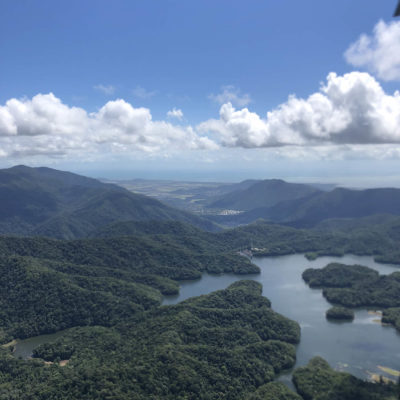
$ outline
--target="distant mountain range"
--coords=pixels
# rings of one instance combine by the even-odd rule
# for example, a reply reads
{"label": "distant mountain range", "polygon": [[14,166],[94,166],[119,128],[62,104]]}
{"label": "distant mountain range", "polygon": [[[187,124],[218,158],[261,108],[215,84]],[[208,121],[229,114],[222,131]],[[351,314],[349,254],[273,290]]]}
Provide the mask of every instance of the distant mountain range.
{"label": "distant mountain range", "polygon": [[275,179],[250,182],[252,181],[244,181],[242,184],[249,182],[252,184],[241,187],[234,191],[226,194],[208,205],[209,208],[218,208],[245,211],[249,211],[257,208],[266,207],[271,207],[285,201],[294,200],[306,197],[321,191],[311,186],[304,184],[298,184],[288,183],[282,180]]}
{"label": "distant mountain range", "polygon": [[353,190],[341,188],[337,188],[330,192],[322,193],[294,202],[283,203],[277,206],[271,211],[271,215],[275,214],[280,221],[291,222],[293,226],[304,227],[310,227],[324,220],[335,218],[357,218],[371,216],[377,214],[385,214],[400,215],[400,189],[390,188],[385,188],[361,190]]}
{"label": "distant mountain range", "polygon": [[[383,214],[400,215],[400,189],[387,188],[360,190],[355,190],[340,188],[327,192],[317,190],[311,191],[308,194],[304,187],[302,192],[304,196],[296,198],[290,198],[291,193],[289,190],[286,201],[283,194],[281,197],[282,201],[270,206],[270,201],[266,202],[264,206],[254,208],[238,215],[220,216],[213,217],[214,220],[222,224],[233,226],[250,223],[258,219],[263,219],[274,222],[304,228],[312,227],[324,220],[342,218],[357,218],[371,216],[377,214]],[[247,195],[252,188],[249,189],[243,193],[242,205],[245,201],[249,204]],[[241,194],[237,193],[236,204],[240,204],[240,200]],[[289,187],[294,184],[286,183],[285,187]]]}
{"label": "distant mountain range", "polygon": [[218,214],[222,210],[231,209],[243,211],[265,206],[267,202],[271,206],[281,201],[300,197],[316,190],[327,191],[332,190],[337,185],[322,183],[313,183],[305,185],[290,184],[281,180],[274,179],[266,180],[260,180],[250,179],[235,183],[208,182],[133,179],[129,180],[103,181],[107,183],[114,183],[133,192],[153,197],[173,207],[198,214]]}
{"label": "distant mountain range", "polygon": [[214,223],[184,211],[175,209],[147,196],[136,194],[116,185],[103,183],[97,180],[70,173],[47,168],[31,168],[24,166],[18,166],[7,169],[0,170],[0,233],[7,234],[48,236],[67,239],[85,237],[104,226],[115,222],[124,221],[176,220],[188,223],[206,230],[218,230]]}
{"label": "distant mountain range", "polygon": [[[250,223],[260,219],[301,228],[320,226],[329,227],[327,223],[321,225],[322,221],[337,219],[359,218],[381,214],[400,215],[400,189],[389,188],[358,190],[339,188],[329,191],[324,191],[310,185],[290,183],[277,179],[258,181],[247,180],[237,184],[225,184],[212,190],[216,195],[204,197],[204,204],[211,210],[236,210],[241,212],[236,215],[208,215],[207,218],[171,207],[153,198],[133,192],[122,187],[71,173],[48,168],[31,168],[24,166],[17,166],[7,169],[0,170],[0,234],[10,234],[30,236],[45,236],[63,239],[83,238],[99,234],[107,234],[115,229],[112,224],[136,221],[180,221],[208,231],[217,231],[222,226],[236,226]],[[201,187],[199,192],[205,194],[208,189]]]}

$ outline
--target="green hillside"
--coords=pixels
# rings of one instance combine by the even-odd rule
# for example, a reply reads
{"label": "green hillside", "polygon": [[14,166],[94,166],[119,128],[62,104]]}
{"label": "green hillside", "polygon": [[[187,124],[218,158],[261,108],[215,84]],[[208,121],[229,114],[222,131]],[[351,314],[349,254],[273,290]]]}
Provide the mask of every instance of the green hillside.
{"label": "green hillside", "polygon": [[[55,363],[47,366],[41,359],[24,361],[15,359],[5,350],[0,350],[0,393],[6,393],[20,399],[119,399],[209,399],[242,399],[270,381],[283,369],[293,366],[295,359],[295,349],[293,345],[299,341],[300,328],[298,324],[274,312],[270,307],[269,301],[261,295],[261,285],[252,281],[239,281],[224,290],[188,300],[178,305],[158,308],[121,321],[114,328],[92,327],[71,329],[53,343],[43,345],[35,350],[35,357]],[[276,400],[286,400],[287,390],[282,390]],[[65,367],[60,367],[57,363],[62,359],[70,360]]]}
{"label": "green hillside", "polygon": [[400,272],[395,272],[388,275],[381,275],[376,271],[368,267],[357,265],[347,265],[336,263],[332,263],[321,269],[308,269],[303,272],[302,276],[305,282],[312,288],[322,288],[324,297],[330,302],[334,304],[339,304],[346,307],[367,307],[384,308],[384,313],[383,322],[391,323],[398,329],[400,329],[399,311],[400,307]]}
{"label": "green hillside", "polygon": [[[3,342],[16,337],[25,337],[52,332],[78,325],[112,325],[123,316],[130,316],[147,308],[159,306],[162,294],[177,294],[179,280],[200,278],[204,271],[212,273],[232,272],[238,274],[258,273],[260,269],[244,257],[240,257],[230,248],[214,240],[214,235],[178,222],[160,222],[160,226],[175,228],[175,234],[145,234],[107,238],[84,239],[71,241],[42,238],[0,237],[0,271],[3,278],[0,282],[0,316],[2,332],[0,338]],[[156,224],[140,222],[141,227],[154,228]]]}
{"label": "green hillside", "polygon": [[332,369],[326,361],[319,357],[314,357],[307,366],[299,368],[294,371],[293,380],[297,390],[304,400],[394,400],[398,398],[398,385],[392,384],[384,384],[368,382],[358,379],[348,373],[338,372]]}
{"label": "green hillside", "polygon": [[281,213],[278,206],[275,210],[280,214],[280,219],[284,218],[287,221],[293,221],[296,226],[300,226],[307,227],[312,226],[321,221],[333,218],[357,218],[369,216],[376,214],[387,214],[400,215],[400,189],[388,188],[360,190],[353,190],[338,188],[330,192],[323,193],[310,199],[294,208],[286,215],[287,210],[282,206]]}
{"label": "green hillside", "polygon": [[[66,330],[56,341],[39,346],[34,352],[35,360],[16,360],[10,352],[11,347],[0,349],[0,397],[15,399],[119,399],[250,399],[299,400],[299,395],[272,380],[281,370],[293,366],[295,361],[295,345],[299,340],[300,326],[271,310],[269,299],[261,296],[261,286],[253,281],[241,281],[224,290],[188,300],[175,306],[160,306],[162,295],[179,293],[179,280],[200,278],[203,272],[245,274],[258,273],[260,269],[237,251],[252,246],[255,255],[277,255],[304,252],[311,258],[326,254],[340,255],[346,253],[373,255],[378,260],[399,263],[400,218],[393,216],[373,216],[360,219],[343,218],[326,220],[311,230],[262,222],[217,232],[203,231],[204,220],[168,207],[157,201],[95,180],[53,170],[18,167],[0,172],[2,194],[13,188],[17,201],[5,195],[5,203],[10,211],[1,213],[0,227],[12,226],[14,235],[0,235],[0,299],[1,343],[14,339]],[[384,320],[399,327],[399,272],[385,277],[365,267],[333,265],[321,270],[306,271],[304,277],[311,286],[324,288],[324,294],[329,301],[347,306],[369,305],[385,307]],[[321,362],[295,371],[295,384],[303,399],[346,399],[357,398],[369,400],[390,398],[396,388],[392,385],[371,390],[369,385],[349,375],[338,375]],[[326,386],[320,386],[310,378],[313,373],[326,378]],[[325,387],[333,397],[319,397]],[[302,202],[314,201],[320,194],[313,194]],[[39,233],[45,237],[20,237]],[[53,237],[70,237],[74,240],[58,240]],[[316,389],[318,397],[306,397]]]}
{"label": "green hillside", "polygon": [[209,204],[209,208],[229,209],[236,210],[247,211],[262,207],[271,207],[284,201],[292,200],[308,196],[320,191],[308,185],[300,184],[288,183],[282,180],[273,179],[271,180],[265,180],[254,183],[249,187],[231,192],[221,197],[217,200]]}
{"label": "green hillside", "polygon": [[314,192],[307,196],[298,199],[282,201],[272,206],[264,206],[247,211],[237,215],[221,216],[213,216],[212,219],[218,223],[227,226],[234,226],[251,223],[259,219],[263,219],[272,222],[284,224],[300,228],[309,228],[317,226],[323,221],[334,219],[350,219],[368,217],[380,214],[400,215],[400,189],[389,188],[360,190],[354,190],[338,188],[328,192]]}
{"label": "green hillside", "polygon": [[217,230],[216,226],[211,222],[186,212],[174,209],[154,199],[134,193],[115,185],[102,183],[96,180],[70,173],[47,168],[31,168],[23,166],[17,166],[9,169],[0,170],[0,197],[2,201],[2,206],[0,212],[0,233],[36,236],[46,236],[69,239],[88,236],[91,232],[113,222],[135,220],[174,220],[183,221],[208,230]]}

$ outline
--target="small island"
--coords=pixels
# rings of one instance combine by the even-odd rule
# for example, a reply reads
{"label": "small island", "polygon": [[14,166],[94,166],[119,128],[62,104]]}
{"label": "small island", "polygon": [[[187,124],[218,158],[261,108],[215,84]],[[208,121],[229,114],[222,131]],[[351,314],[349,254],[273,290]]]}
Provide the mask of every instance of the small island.
{"label": "small island", "polygon": [[326,311],[326,317],[328,320],[347,321],[352,321],[354,318],[354,311],[350,309],[343,307],[332,307]]}
{"label": "small island", "polygon": [[312,261],[317,259],[318,257],[318,253],[314,252],[306,252],[308,253],[304,253],[306,254],[304,255],[307,260]]}

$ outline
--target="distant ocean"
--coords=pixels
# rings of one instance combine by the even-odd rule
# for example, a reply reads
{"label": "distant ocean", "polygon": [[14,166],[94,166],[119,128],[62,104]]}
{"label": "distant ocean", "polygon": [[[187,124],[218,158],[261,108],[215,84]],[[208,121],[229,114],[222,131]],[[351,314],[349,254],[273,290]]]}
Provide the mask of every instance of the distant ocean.
{"label": "distant ocean", "polygon": [[374,176],[312,176],[272,175],[264,171],[246,170],[237,171],[221,170],[89,170],[77,170],[76,173],[91,177],[98,179],[117,180],[130,180],[134,179],[155,180],[189,181],[194,182],[239,182],[248,179],[282,179],[289,182],[300,183],[310,183],[331,184],[335,186],[339,186],[351,188],[395,187],[400,188],[400,175]]}
{"label": "distant ocean", "polygon": [[275,178],[271,176],[267,176],[259,171],[240,171],[202,170],[204,171],[196,170],[134,170],[130,171],[124,170],[93,170],[91,171],[73,171],[77,173],[99,179],[126,180],[134,179],[157,180],[193,181],[198,182],[238,182],[247,179],[264,179]]}

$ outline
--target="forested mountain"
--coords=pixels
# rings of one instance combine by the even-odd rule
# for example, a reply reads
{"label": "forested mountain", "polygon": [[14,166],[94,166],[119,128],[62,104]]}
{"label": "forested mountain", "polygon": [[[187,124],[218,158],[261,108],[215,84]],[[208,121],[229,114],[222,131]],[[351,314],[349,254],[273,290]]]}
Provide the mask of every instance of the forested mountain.
{"label": "forested mountain", "polygon": [[18,166],[0,171],[0,196],[1,200],[0,219],[0,233],[7,234],[30,235],[38,235],[62,238],[71,238],[84,237],[93,231],[113,222],[132,220],[175,220],[184,221],[208,230],[217,229],[212,223],[194,215],[167,206],[154,199],[141,195],[133,193],[116,185],[102,183],[97,180],[48,168],[31,168],[23,166]]}
{"label": "forested mountain", "polygon": [[397,239],[389,234],[373,233],[368,231],[349,234],[343,233],[325,233],[260,223],[218,233],[205,232],[184,223],[167,221],[155,222],[140,221],[115,224],[99,233],[99,238],[72,240],[58,240],[47,238],[0,237],[0,273],[0,296],[2,328],[2,339],[31,336],[36,334],[52,332],[73,326],[98,324],[109,326],[124,315],[132,315],[145,309],[159,304],[162,294],[177,294],[179,280],[199,278],[203,272],[215,273],[232,272],[238,274],[259,273],[259,268],[247,259],[236,254],[238,250],[252,243],[258,249],[253,252],[262,255],[277,255],[311,251],[313,255],[353,253],[360,254],[372,254],[379,258],[390,258],[390,261],[400,263]]}
{"label": "forested mountain", "polygon": [[206,211],[204,207],[230,192],[239,191],[246,189],[259,181],[250,179],[237,183],[202,182],[159,180],[133,179],[131,180],[123,180],[107,181],[116,184],[133,192],[149,196],[165,203],[173,207],[193,212],[202,213]]}
{"label": "forested mountain", "polygon": [[[204,271],[212,273],[232,272],[239,274],[258,273],[259,269],[246,258],[238,256],[232,248],[216,238],[215,234],[204,232],[180,222],[164,222],[138,222],[136,235],[74,240],[58,240],[47,238],[36,238],[0,236],[0,289],[1,321],[0,340],[4,341],[16,337],[27,337],[39,334],[53,332],[73,326],[98,324],[109,326],[128,316],[160,304],[161,294],[177,294],[179,280],[200,278]],[[155,234],[158,225],[161,233]]]}
{"label": "forested mountain", "polygon": [[400,189],[390,188],[385,188],[361,190],[353,190],[341,188],[337,188],[330,192],[322,193],[318,195],[296,203],[279,205],[271,211],[271,215],[275,214],[280,221],[285,222],[290,221],[297,226],[308,227],[312,226],[321,221],[333,218],[356,218],[370,216],[377,214],[387,214],[400,215]]}
{"label": "forested mountain", "polygon": [[[0,394],[12,399],[174,399],[199,398],[203,399],[298,400],[300,396],[282,385],[271,381],[282,369],[292,366],[295,360],[294,344],[299,341],[299,328],[296,323],[272,311],[269,300],[261,296],[261,286],[253,281],[237,282],[225,290],[188,300],[175,306],[160,306],[162,295],[178,294],[180,280],[200,278],[203,272],[247,274],[258,273],[260,269],[246,258],[238,255],[238,250],[251,246],[255,255],[277,255],[308,251],[307,258],[327,254],[369,254],[382,261],[400,263],[400,218],[391,215],[348,219],[346,213],[334,219],[325,220],[327,206],[340,207],[341,201],[353,204],[364,200],[363,207],[349,206],[349,214],[370,212],[382,194],[396,198],[397,190],[365,191],[333,191],[334,195],[313,190],[301,199],[280,203],[267,209],[281,210],[281,219],[290,220],[290,204],[298,204],[294,216],[317,221],[320,216],[326,221],[316,224],[313,230],[262,222],[216,232],[205,231],[199,227],[213,228],[212,224],[190,214],[176,210],[148,197],[132,193],[123,188],[65,172],[20,166],[0,171],[0,192],[3,202],[0,218],[1,230],[15,235],[0,235],[0,340],[2,344],[14,339],[68,329],[55,343],[47,343],[34,350],[36,359],[28,361],[18,360],[9,353],[12,346],[0,349]],[[363,297],[363,304],[381,305],[383,300],[398,298],[398,273],[383,278],[362,268],[356,269],[353,275],[335,267],[334,275],[324,293],[336,303]],[[392,394],[398,389],[393,385],[368,391],[373,387],[347,375],[336,375],[321,360],[297,372],[295,383],[304,400],[314,390],[322,389],[310,377],[313,371],[329,378],[329,389],[337,398],[350,399],[353,392],[369,400]],[[383,305],[394,307],[385,311],[385,320],[399,327],[399,303],[391,301]],[[312,272],[313,286],[325,286],[318,274],[329,272],[328,268]],[[382,202],[388,212],[396,211],[396,204],[388,199]],[[69,360],[63,368],[59,363],[61,359]],[[306,204],[318,204],[317,198],[322,206],[314,208]],[[352,278],[350,285],[339,280]],[[54,237],[20,237],[38,235]],[[372,196],[368,203],[363,196]]]}
{"label": "forested mountain", "polygon": [[323,294],[329,302],[347,307],[377,307],[385,309],[400,307],[400,272],[395,272],[388,275],[381,275],[376,271],[368,267],[357,265],[345,265],[337,263],[331,263],[321,269],[308,269],[303,272],[302,277],[309,286],[315,288],[323,288]]}
{"label": "forested mountain", "polygon": [[[103,183],[97,180],[70,173],[47,168],[31,168],[23,166],[18,166],[0,171],[0,196],[2,203],[0,214],[0,233],[30,236],[44,236],[67,239],[79,238],[91,236],[115,223],[134,221],[182,221],[212,232],[219,229],[214,222],[187,212],[170,207],[153,198],[132,192],[116,185]],[[209,207],[245,210],[249,210],[237,215],[211,217],[215,222],[230,226],[251,223],[260,218],[270,221],[297,227],[313,227],[328,219],[358,218],[380,214],[400,215],[400,189],[382,189],[354,190],[339,188],[329,192],[324,192],[307,185],[287,183],[279,180],[266,180],[264,181],[245,181],[238,185],[244,189],[233,191],[221,197],[218,201],[211,203]]]}
{"label": "forested mountain", "polygon": [[284,201],[295,200],[321,191],[314,187],[307,185],[290,183],[277,179],[272,179],[270,180],[256,181],[249,186],[242,189],[231,192],[210,203],[208,207],[210,208],[227,209],[243,211],[247,211],[258,208],[265,207],[271,207]]}
{"label": "forested mountain", "polygon": [[314,226],[313,229],[325,232],[331,231],[346,232],[353,232],[367,229],[375,231],[378,230],[384,230],[384,231],[400,229],[400,216],[385,214],[373,214],[375,215],[357,218],[333,218],[324,220]]}
{"label": "forested mountain", "polygon": [[336,371],[330,367],[326,361],[319,357],[314,357],[307,366],[301,367],[295,370],[293,376],[293,380],[297,390],[304,400],[394,400],[398,399],[399,391],[398,385],[367,382],[359,379],[347,373]]}
{"label": "forested mountain", "polygon": [[360,220],[340,220],[348,228],[327,230],[317,229],[302,229],[259,221],[255,223],[214,233],[206,232],[184,223],[173,221],[135,221],[115,223],[105,227],[98,231],[93,233],[93,238],[120,238],[133,235],[146,235],[157,240],[167,240],[179,245],[199,250],[205,254],[212,252],[236,251],[253,245],[253,253],[259,255],[272,256],[297,253],[308,253],[312,256],[325,255],[334,255],[339,256],[349,253],[363,255],[373,255],[377,261],[400,264],[400,252],[398,244],[400,239],[400,218],[395,216],[386,216],[381,218],[377,217]]}
{"label": "forested mountain", "polygon": [[400,215],[400,189],[390,188],[359,190],[353,190],[341,188],[337,188],[329,192],[314,192],[307,196],[298,199],[283,201],[271,207],[266,207],[256,208],[238,215],[220,216],[213,217],[214,220],[222,224],[232,226],[251,223],[259,219],[263,219],[274,222],[293,226],[306,228],[313,227],[325,220],[343,218],[359,218],[382,214]]}
{"label": "forested mountain", "polygon": [[[188,300],[178,305],[156,308],[123,318],[113,327],[91,327],[71,329],[53,343],[43,345],[36,349],[34,356],[40,359],[26,361],[14,359],[5,349],[0,349],[0,393],[12,396],[7,398],[36,400],[41,399],[96,400],[111,399],[126,400],[159,399],[205,399],[209,400],[226,399],[234,400],[245,399],[257,389],[270,382],[281,370],[293,366],[295,361],[295,345],[300,339],[300,328],[298,324],[276,313],[271,309],[269,300],[261,295],[262,289],[261,284],[251,281],[239,281],[224,290]],[[294,393],[287,398],[289,390],[278,384],[272,384],[271,392],[275,394],[274,400],[297,399]],[[58,366],[61,359],[68,360],[66,367]]]}

